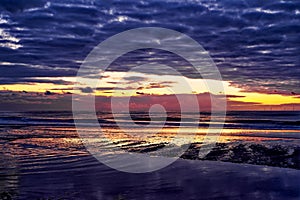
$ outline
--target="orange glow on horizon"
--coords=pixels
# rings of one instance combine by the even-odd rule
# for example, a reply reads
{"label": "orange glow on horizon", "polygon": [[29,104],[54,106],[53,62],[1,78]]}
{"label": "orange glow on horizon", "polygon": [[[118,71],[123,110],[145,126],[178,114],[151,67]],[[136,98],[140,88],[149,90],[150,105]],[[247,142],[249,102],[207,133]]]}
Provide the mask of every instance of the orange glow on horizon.
{"label": "orange glow on horizon", "polygon": [[[171,95],[175,93],[178,94],[200,94],[209,92],[205,83],[207,80],[212,86],[215,80],[192,79],[184,77],[182,79],[175,76],[167,75],[162,76],[154,75],[147,75],[131,71],[129,75],[123,72],[107,72],[101,80],[101,85],[100,89],[92,91],[95,96],[120,96],[118,97],[127,96],[154,95]],[[225,94],[229,95],[228,100],[236,102],[245,103],[242,108],[254,109],[258,109],[260,110],[269,106],[277,106],[276,108],[281,109],[280,106],[286,104],[300,104],[300,99],[292,95],[270,94],[254,92],[243,92],[241,88],[234,87],[227,81],[222,81]],[[23,92],[21,91],[42,93],[49,91],[54,93],[61,94],[68,92],[86,95],[92,94],[90,93],[84,93],[79,90],[73,90],[73,85],[67,85],[48,83],[28,83],[26,84],[18,84],[0,85],[3,90],[18,92]],[[73,83],[76,81],[76,77],[46,78],[45,76],[44,80],[61,80]],[[142,81],[138,81],[126,82],[125,75],[128,77],[141,77],[145,79]],[[215,90],[215,95],[224,95],[223,91],[216,92],[220,90]],[[82,87],[88,87],[83,85]]]}

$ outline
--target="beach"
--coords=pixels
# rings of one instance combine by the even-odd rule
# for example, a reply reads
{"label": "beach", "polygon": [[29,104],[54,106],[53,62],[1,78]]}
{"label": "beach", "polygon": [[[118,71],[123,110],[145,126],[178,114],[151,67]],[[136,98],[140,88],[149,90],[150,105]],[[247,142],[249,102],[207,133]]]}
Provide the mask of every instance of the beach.
{"label": "beach", "polygon": [[[199,158],[196,149],[200,148],[201,130],[199,137],[180,158],[169,166],[154,172],[136,174],[121,172],[104,165],[89,153],[83,145],[75,129],[70,113],[55,112],[49,113],[32,113],[1,113],[1,135],[0,140],[1,154],[1,189],[2,195],[8,194],[14,199],[112,199],[299,199],[300,195],[299,184],[299,126],[290,121],[300,113],[281,113],[281,122],[269,122],[269,130],[257,131],[257,126],[251,130],[249,120],[248,123],[235,120],[235,129],[232,124],[234,113],[229,113],[231,117],[230,125],[225,123],[225,129],[216,145],[206,157]],[[110,130],[111,134],[119,137],[112,137],[109,146],[119,147],[126,152],[143,153],[153,152],[162,148],[174,135],[171,130],[176,126],[173,122],[179,120],[169,119],[169,129],[148,140],[140,141],[131,141],[126,138],[121,138],[114,126],[107,122],[103,124],[104,130]],[[138,114],[139,121],[148,121],[144,114]],[[266,116],[274,113],[263,113],[258,113]],[[157,159],[171,159],[166,156]],[[243,132],[240,127],[247,127]],[[132,130],[136,135],[139,130]],[[244,119],[250,115],[244,114]],[[203,129],[200,122],[199,129]],[[202,119],[206,119],[204,113]],[[107,114],[104,118],[109,118]],[[280,128],[278,124],[283,124]]]}

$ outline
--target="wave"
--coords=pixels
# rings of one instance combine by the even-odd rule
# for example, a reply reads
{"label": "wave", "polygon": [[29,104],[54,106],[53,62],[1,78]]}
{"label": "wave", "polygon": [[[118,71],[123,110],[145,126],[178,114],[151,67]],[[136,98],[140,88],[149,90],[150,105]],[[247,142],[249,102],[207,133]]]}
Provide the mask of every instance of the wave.
{"label": "wave", "polygon": [[[200,118],[198,118],[198,114],[189,113],[184,115],[186,118],[182,118],[180,113],[169,113],[166,119],[161,117],[161,113],[157,113],[151,117],[146,113],[134,113],[129,117],[121,113],[113,115],[110,113],[97,113],[98,121],[101,126],[116,126],[119,124],[126,126],[131,119],[137,124],[142,125],[149,125],[150,121],[153,126],[160,125],[160,122],[165,120],[165,126],[170,127],[177,127],[181,126],[186,127],[207,127],[211,125],[214,126],[222,126],[222,120],[217,117],[215,119],[211,119],[210,113],[200,113]],[[300,130],[299,112],[229,112],[224,123],[224,128],[260,129],[264,130],[271,129],[289,129]],[[74,120],[71,112],[27,112],[23,113],[0,113],[0,126],[18,125],[33,126],[74,126]],[[88,125],[92,123],[89,117],[88,113],[84,113],[81,118],[76,119],[76,123]]]}

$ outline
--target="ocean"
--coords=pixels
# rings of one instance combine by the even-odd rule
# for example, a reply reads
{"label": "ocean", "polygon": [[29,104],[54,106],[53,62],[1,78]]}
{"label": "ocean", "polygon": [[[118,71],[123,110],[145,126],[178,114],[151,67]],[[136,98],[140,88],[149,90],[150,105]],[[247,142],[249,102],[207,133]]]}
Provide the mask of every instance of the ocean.
{"label": "ocean", "polygon": [[[1,154],[0,179],[1,191],[3,195],[7,193],[16,199],[45,199],[49,198],[84,199],[167,199],[189,195],[189,199],[201,199],[218,198],[242,198],[249,199],[270,198],[275,195],[274,200],[284,196],[285,199],[296,199],[300,197],[299,184],[300,154],[300,112],[274,111],[265,112],[249,111],[233,111],[227,113],[224,128],[213,149],[205,157],[199,157],[198,153],[209,124],[210,113],[200,113],[197,133],[186,152],[174,163],[160,170],[143,174],[132,174],[118,171],[105,166],[89,153],[75,129],[72,112],[0,112],[0,142]],[[131,113],[131,119],[138,124],[138,128],[119,129],[117,125],[120,123],[126,126],[128,119],[121,113],[115,115],[119,121],[115,122],[113,114],[107,113],[97,113],[99,123],[108,140],[103,145],[112,149],[116,147],[125,152],[145,153],[154,152],[167,146],[177,134],[189,134],[190,120],[181,121],[179,113],[169,113],[163,129],[156,134],[147,134],[148,130],[157,129],[155,120],[160,121],[159,113],[151,117],[153,122],[149,128],[149,116],[145,113]],[[195,112],[184,115],[194,123]],[[180,125],[185,131],[179,133],[175,132]],[[84,117],[82,120],[86,123],[88,119]],[[167,155],[161,159],[170,159]],[[234,181],[227,185],[228,180]],[[236,181],[241,185],[236,185]]]}

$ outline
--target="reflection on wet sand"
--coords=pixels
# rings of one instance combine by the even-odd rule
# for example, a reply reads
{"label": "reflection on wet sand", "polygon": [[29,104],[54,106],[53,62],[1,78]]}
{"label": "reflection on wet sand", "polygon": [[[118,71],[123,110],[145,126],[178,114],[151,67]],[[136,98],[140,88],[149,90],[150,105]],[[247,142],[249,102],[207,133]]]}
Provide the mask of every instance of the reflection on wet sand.
{"label": "reflection on wet sand", "polygon": [[[60,166],[61,170],[51,171],[51,173],[29,173],[22,178],[23,186],[21,191],[21,195],[36,199],[40,197],[63,197],[66,199],[97,199],[102,200],[129,199],[147,199],[151,200],[160,199],[169,199],[176,196],[176,199],[244,199],[248,200],[259,199],[294,199],[300,196],[297,186],[299,183],[300,177],[297,170],[276,168],[271,167],[248,165],[241,165],[228,163],[205,161],[197,161],[179,160],[170,166],[161,170],[155,172],[144,174],[133,174],[121,172],[111,169],[89,156],[83,156],[71,164],[67,162]],[[30,192],[33,187],[36,192]]]}
{"label": "reflection on wet sand", "polygon": [[18,166],[17,168],[16,162],[12,156],[9,156],[2,153],[4,151],[0,152],[0,199],[7,200],[13,199],[18,195],[19,175]]}

